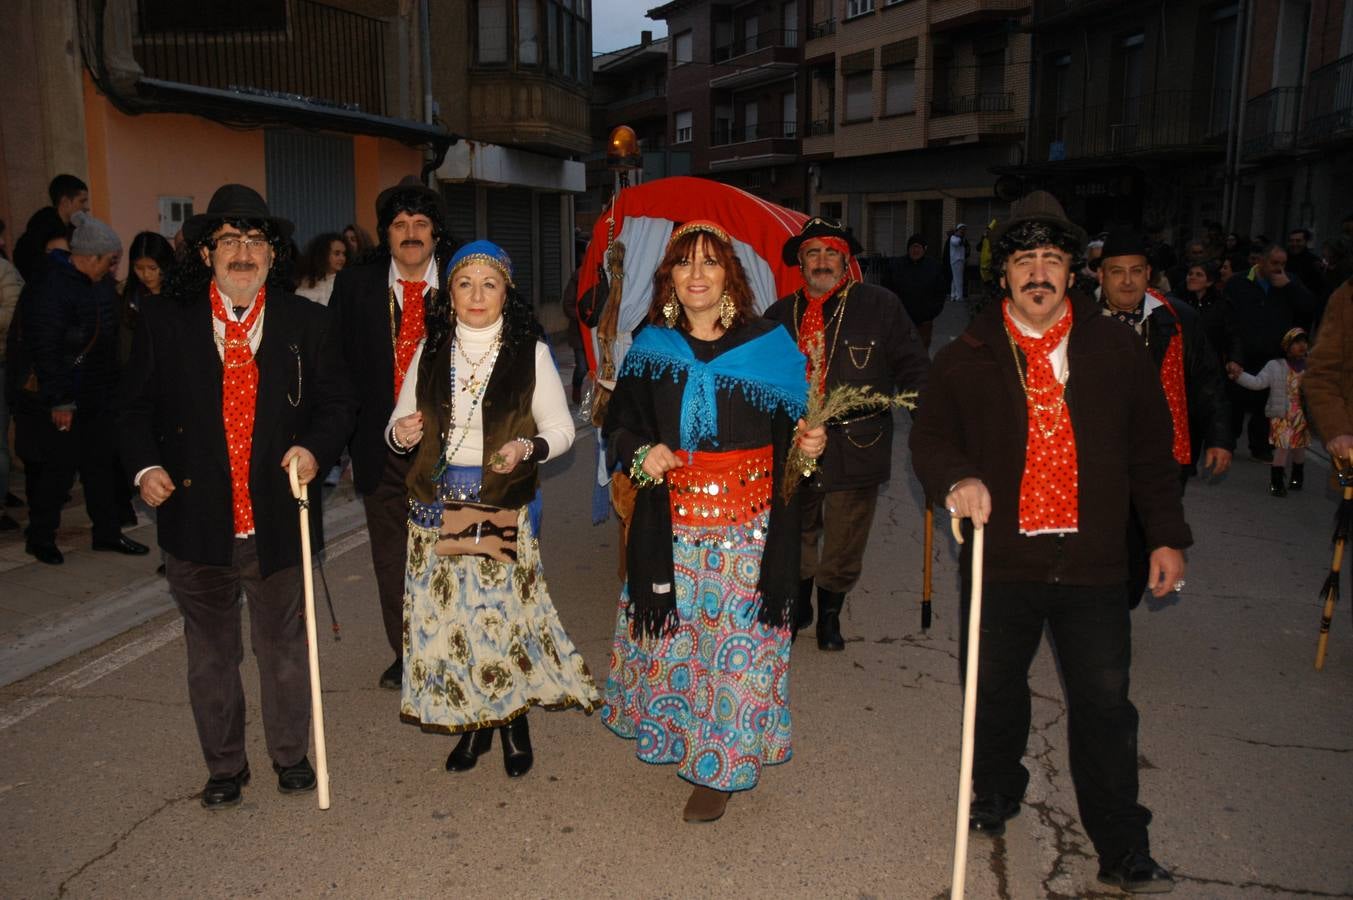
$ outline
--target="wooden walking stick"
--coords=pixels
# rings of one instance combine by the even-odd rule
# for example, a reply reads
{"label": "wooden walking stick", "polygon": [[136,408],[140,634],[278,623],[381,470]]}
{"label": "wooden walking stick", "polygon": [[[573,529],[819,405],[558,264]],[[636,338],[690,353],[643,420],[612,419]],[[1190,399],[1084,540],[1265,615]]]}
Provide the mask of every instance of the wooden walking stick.
{"label": "wooden walking stick", "polygon": [[1337,457],[1331,457],[1343,491],[1342,501],[1336,514],[1336,526],[1333,538],[1334,548],[1330,572],[1322,588],[1324,603],[1321,619],[1314,667],[1318,672],[1323,669],[1334,612],[1340,590],[1340,571],[1353,520],[1353,452],[1348,463]]}
{"label": "wooden walking stick", "polygon": [[[974,752],[979,646],[984,560],[984,527],[975,526],[971,560],[971,580],[960,770],[955,847],[952,876],[951,899],[964,897],[971,798],[971,783]],[[951,520],[952,531],[959,544],[963,543],[958,517]]]}
{"label": "wooden walking stick", "polygon": [[929,631],[932,621],[932,595],[934,518],[932,506],[927,499],[924,517],[924,536],[923,585],[921,609],[921,627],[923,632]]}
{"label": "wooden walking stick", "polygon": [[312,712],[312,729],[314,733],[318,806],[322,811],[330,808],[329,782],[322,705],[310,538],[308,486],[299,483],[298,458],[294,455],[290,461],[289,474],[291,489],[299,506],[305,623],[307,640]]}

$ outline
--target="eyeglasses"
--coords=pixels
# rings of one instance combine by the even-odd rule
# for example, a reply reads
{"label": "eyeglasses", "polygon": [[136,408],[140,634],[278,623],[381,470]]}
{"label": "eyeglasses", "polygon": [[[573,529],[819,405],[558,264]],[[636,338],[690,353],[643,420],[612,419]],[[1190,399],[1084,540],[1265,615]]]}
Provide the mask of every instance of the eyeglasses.
{"label": "eyeglasses", "polygon": [[233,235],[227,235],[214,239],[214,248],[229,253],[234,253],[242,247],[249,253],[258,252],[271,244],[267,238],[252,238]]}

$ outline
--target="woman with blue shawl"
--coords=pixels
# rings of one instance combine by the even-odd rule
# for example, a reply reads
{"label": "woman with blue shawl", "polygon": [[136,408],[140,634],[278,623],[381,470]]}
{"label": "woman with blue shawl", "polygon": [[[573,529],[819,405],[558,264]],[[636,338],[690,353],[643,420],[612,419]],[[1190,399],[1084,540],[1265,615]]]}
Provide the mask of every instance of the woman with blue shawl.
{"label": "woman with blue shawl", "polygon": [[430,332],[414,354],[389,425],[387,441],[396,452],[415,454],[408,478],[410,512],[405,590],[401,718],[426,730],[461,735],[446,761],[447,771],[468,771],[491,746],[495,728],[500,732],[506,773],[511,777],[524,775],[534,762],[526,717],[531,707],[595,709],[601,702],[586,664],[563,629],[547,589],[538,546],[539,464],[562,454],[573,444],[574,428],[559,375],[528,302],[515,291],[509,255],[490,241],[476,241],[462,247],[448,264],[443,277],[452,301],[449,333]]}
{"label": "woman with blue shawl", "polygon": [[714,222],[696,221],[676,228],[655,276],[653,308],[624,360],[603,428],[611,465],[629,474],[638,490],[626,550],[628,580],[620,600],[602,721],[618,736],[634,740],[642,762],[677,764],[677,775],[695,786],[682,815],[687,822],[716,821],[723,813],[732,792],[754,788],[764,766],[786,762],[791,756],[788,698],[789,611],[798,592],[799,520],[797,492],[787,502],[778,488],[792,441],[813,459],[825,448],[825,429],[804,430],[801,419],[806,399],[805,359],[784,329],[757,316],[749,283],[728,234]]}

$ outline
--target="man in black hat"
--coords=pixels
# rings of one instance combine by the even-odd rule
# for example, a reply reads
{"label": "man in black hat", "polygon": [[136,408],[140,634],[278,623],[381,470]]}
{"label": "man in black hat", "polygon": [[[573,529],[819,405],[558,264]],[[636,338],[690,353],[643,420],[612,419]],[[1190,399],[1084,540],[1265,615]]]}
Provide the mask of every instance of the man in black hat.
{"label": "man in black hat", "polygon": [[[862,249],[854,237],[837,222],[813,217],[783,246],[783,261],[801,268],[805,286],[768,308],[766,318],[783,323],[809,357],[812,346],[821,346],[822,373],[809,390],[829,391],[841,383],[886,393],[923,389],[929,359],[910,318],[895,294],[883,287],[858,282],[849,274],[850,258]],[[803,484],[801,590],[792,625],[797,630],[813,622],[812,593],[816,583],[818,596],[817,642],[820,649],[837,651],[845,649],[838,622],[846,596],[859,579],[880,485],[890,477],[893,424],[890,409],[829,423],[828,448],[816,473]]]}
{"label": "man in black hat", "polygon": [[[1181,485],[1197,471],[1198,452],[1202,451],[1202,467],[1219,476],[1230,467],[1234,445],[1225,378],[1216,353],[1208,341],[1198,312],[1179,299],[1172,300],[1148,288],[1152,275],[1144,237],[1125,230],[1111,231],[1103,245],[1099,268],[1100,300],[1104,314],[1132,328],[1147,348],[1156,367],[1172,418],[1172,454],[1180,467]],[[1128,598],[1131,607],[1137,606],[1146,587],[1148,572],[1148,550],[1140,523],[1134,509],[1128,534],[1129,557]]]}
{"label": "man in black hat", "polygon": [[[1136,505],[1150,550],[1150,588],[1157,597],[1183,589],[1184,549],[1192,541],[1183,516],[1177,464],[1170,455],[1172,428],[1156,370],[1140,340],[1085,299],[1067,299],[1082,236],[1052,196],[1039,190],[1020,201],[994,236],[993,260],[1006,298],[983,309],[960,338],[940,350],[910,437],[913,465],[929,497],[941,497],[951,515],[985,528],[985,556],[971,829],[995,837],[1018,812],[1030,775],[1021,763],[1032,721],[1028,672],[1046,628],[1050,630],[1065,687],[1071,772],[1082,823],[1100,855],[1099,881],[1132,891],[1169,891],[1172,877],[1151,858],[1147,829],[1151,813],[1138,803],[1137,713],[1128,696],[1131,622],[1122,587],[1127,569],[1125,540],[1129,499]],[[962,549],[963,580],[970,578],[971,540]]]}
{"label": "man in black hat", "polygon": [[395,186],[382,191],[377,200],[379,246],[355,265],[347,265],[336,278],[330,304],[358,407],[356,425],[349,444],[355,487],[364,503],[383,625],[394,660],[379,677],[379,686],[396,691],[401,686],[403,653],[403,604],[408,512],[406,478],[412,457],[392,453],[385,440],[385,431],[415,348],[425,336],[434,347],[448,334],[449,308],[446,292],[439,290],[441,267],[455,249],[446,226],[443,198],[411,175]]}
{"label": "man in black hat", "polygon": [[916,327],[923,345],[928,352],[931,344],[934,321],[943,310],[947,287],[945,276],[940,262],[927,254],[927,243],[922,235],[914,234],[907,239],[906,257],[890,259],[885,274],[884,285],[900,298],[908,315]]}
{"label": "man in black hat", "polygon": [[[165,550],[168,584],[184,618],[190,698],[209,777],[200,799],[206,809],[237,805],[250,774],[245,745],[245,703],[239,668],[243,656],[239,596],[243,589],[250,611],[251,644],[259,667],[263,726],[279,789],[285,793],[313,790],[316,778],[307,757],[310,705],[297,506],[290,489],[288,467],[296,459],[302,484],[337,457],[355,418],[337,341],[326,309],[287,292],[276,281],[275,260],[288,243],[292,224],[271,214],[259,193],[234,183],[217,190],[205,211],[183,225],[189,252],[166,282],[166,301],[143,309],[120,391],[120,434],[124,460],[146,504],[157,508],[158,543]],[[322,548],[320,493],[311,493],[312,546]]]}

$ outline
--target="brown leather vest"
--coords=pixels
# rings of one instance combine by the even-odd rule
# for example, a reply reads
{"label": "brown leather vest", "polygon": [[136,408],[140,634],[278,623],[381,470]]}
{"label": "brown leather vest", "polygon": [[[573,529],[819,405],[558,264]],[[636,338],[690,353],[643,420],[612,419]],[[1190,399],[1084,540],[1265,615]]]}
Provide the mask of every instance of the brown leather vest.
{"label": "brown leather vest", "polygon": [[[534,339],[520,339],[514,346],[504,345],[497,357],[480,405],[484,431],[483,475],[480,502],[503,508],[517,508],[533,500],[539,483],[539,469],[535,461],[520,464],[506,476],[490,469],[489,460],[507,442],[517,437],[534,438],[537,434],[537,426],[531,412],[535,383]],[[423,503],[432,503],[438,495],[430,476],[444,450],[442,435],[448,427],[451,410],[449,371],[452,343],[449,339],[438,352],[427,377],[420,377],[417,387],[417,405],[424,418],[424,436],[406,480],[411,496]]]}

